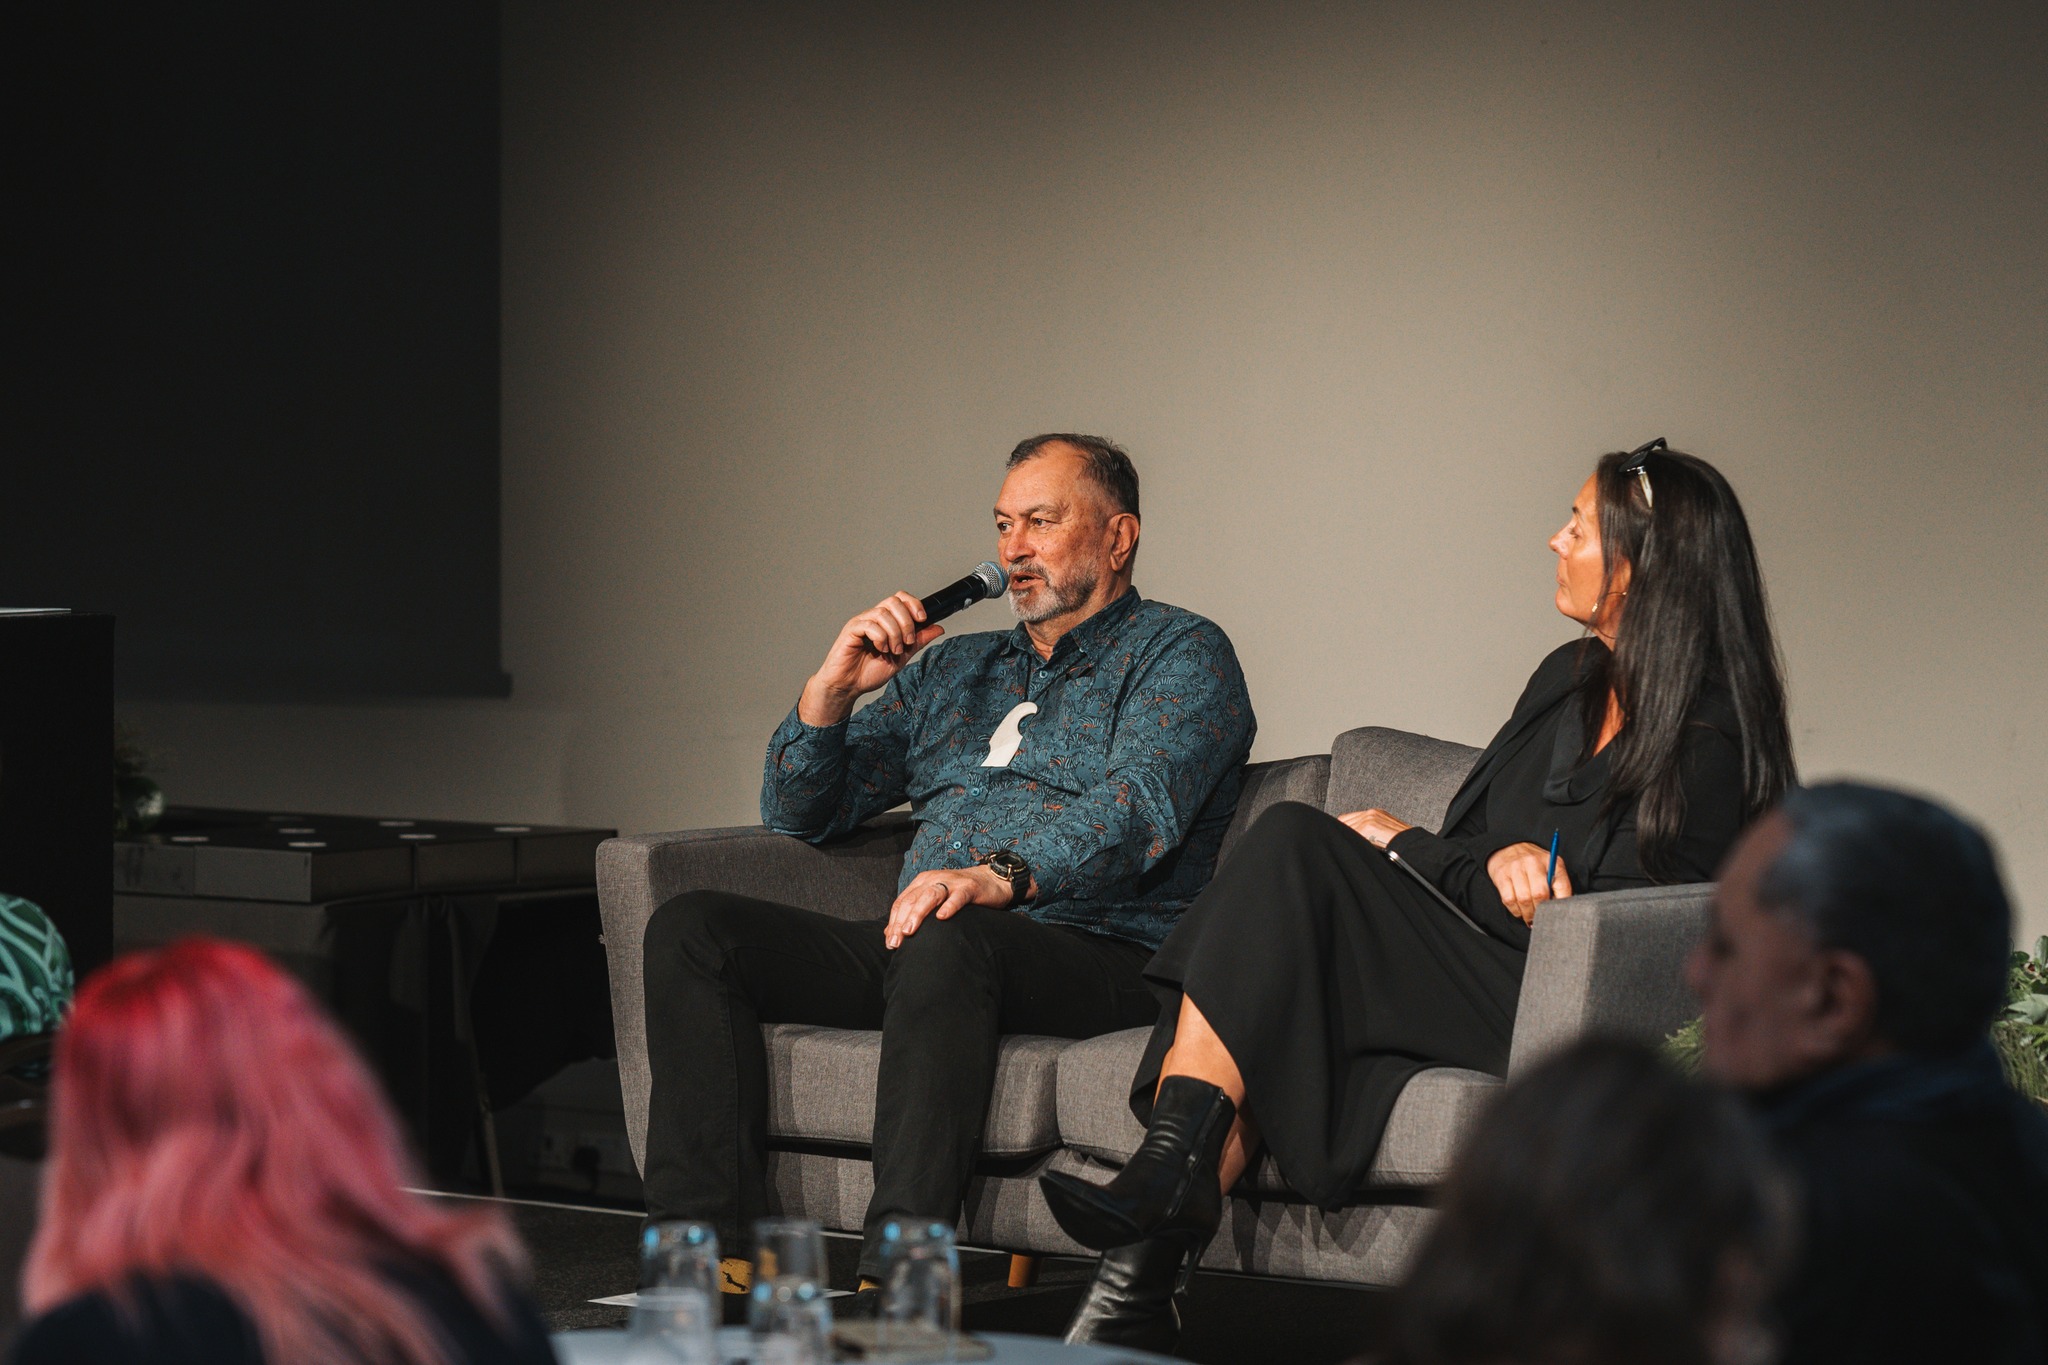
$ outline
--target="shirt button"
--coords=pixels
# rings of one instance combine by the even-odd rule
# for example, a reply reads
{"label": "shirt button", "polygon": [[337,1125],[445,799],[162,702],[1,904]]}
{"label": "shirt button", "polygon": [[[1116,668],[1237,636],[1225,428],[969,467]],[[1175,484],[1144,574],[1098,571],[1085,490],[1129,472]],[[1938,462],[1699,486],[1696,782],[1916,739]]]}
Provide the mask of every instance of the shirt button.
{"label": "shirt button", "polygon": [[962,847],[962,842],[957,840],[952,842],[952,848],[959,849]]}
{"label": "shirt button", "polygon": [[974,787],[970,789],[970,795],[977,796],[977,797],[983,794],[983,789],[980,787]]}

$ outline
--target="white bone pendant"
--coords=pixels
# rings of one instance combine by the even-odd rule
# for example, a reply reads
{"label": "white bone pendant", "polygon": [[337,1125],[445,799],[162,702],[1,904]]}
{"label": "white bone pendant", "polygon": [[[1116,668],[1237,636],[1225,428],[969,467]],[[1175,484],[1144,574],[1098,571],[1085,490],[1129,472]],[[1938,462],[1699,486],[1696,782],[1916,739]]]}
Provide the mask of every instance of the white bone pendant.
{"label": "white bone pendant", "polygon": [[1024,718],[1036,713],[1039,709],[1036,703],[1027,701],[1018,704],[1005,716],[991,736],[988,754],[980,766],[1001,768],[1009,765],[1021,744],[1022,738],[1020,727]]}

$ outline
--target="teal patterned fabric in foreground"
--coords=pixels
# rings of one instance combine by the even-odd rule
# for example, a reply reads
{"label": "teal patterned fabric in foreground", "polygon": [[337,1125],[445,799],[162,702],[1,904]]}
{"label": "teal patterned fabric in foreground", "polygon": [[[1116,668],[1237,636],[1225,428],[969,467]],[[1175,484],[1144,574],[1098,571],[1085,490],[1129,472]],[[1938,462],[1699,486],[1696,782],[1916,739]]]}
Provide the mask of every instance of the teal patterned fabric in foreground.
{"label": "teal patterned fabric in foreground", "polygon": [[64,940],[43,910],[30,901],[0,893],[0,1040],[54,1031],[71,1002],[75,984],[72,963]]}
{"label": "teal patterned fabric in foreground", "polygon": [[848,722],[821,728],[804,725],[793,709],[769,743],[761,808],[767,827],[818,843],[843,836],[865,820],[909,799],[919,827],[901,872],[903,885],[922,870],[965,867],[999,848],[1015,850],[1030,866],[1040,891],[1020,913],[1157,947],[1213,872],[1257,726],[1232,643],[1216,624],[1180,608],[1142,599],[1134,589],[1063,636],[1047,661],[1038,658],[1023,627],[937,640]]}

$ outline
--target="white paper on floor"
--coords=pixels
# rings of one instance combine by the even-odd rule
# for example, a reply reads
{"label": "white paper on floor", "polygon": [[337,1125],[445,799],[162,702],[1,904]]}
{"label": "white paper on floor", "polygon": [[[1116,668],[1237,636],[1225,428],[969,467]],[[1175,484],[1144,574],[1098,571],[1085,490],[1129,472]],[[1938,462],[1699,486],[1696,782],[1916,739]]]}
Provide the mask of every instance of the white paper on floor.
{"label": "white paper on floor", "polygon": [[[636,1307],[638,1302],[637,1291],[623,1294],[589,1300],[590,1304],[606,1306]],[[826,1298],[850,1297],[853,1291],[830,1289],[826,1290]]]}

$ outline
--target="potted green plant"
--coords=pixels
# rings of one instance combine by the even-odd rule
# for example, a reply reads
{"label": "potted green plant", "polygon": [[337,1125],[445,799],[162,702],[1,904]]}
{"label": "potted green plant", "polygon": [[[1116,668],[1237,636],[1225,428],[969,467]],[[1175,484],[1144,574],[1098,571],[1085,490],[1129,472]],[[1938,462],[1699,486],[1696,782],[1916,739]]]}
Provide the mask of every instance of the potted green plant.
{"label": "potted green plant", "polygon": [[2048,1106],[2048,935],[2038,939],[2032,954],[2014,951],[2008,981],[2008,1003],[2004,1015],[1994,1023],[1993,1034],[2008,1078],[2015,1088]]}

